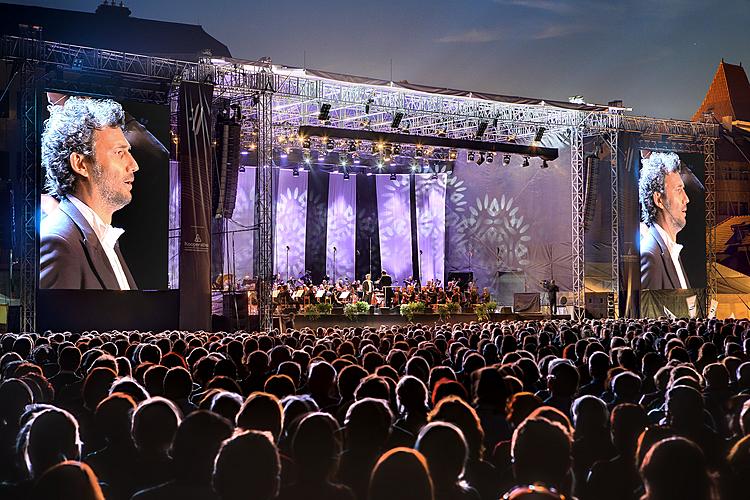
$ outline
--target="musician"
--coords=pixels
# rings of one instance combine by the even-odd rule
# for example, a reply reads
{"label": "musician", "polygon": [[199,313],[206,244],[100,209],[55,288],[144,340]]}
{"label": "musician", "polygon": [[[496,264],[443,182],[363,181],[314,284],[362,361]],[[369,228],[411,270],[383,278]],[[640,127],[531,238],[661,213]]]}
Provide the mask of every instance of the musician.
{"label": "musician", "polygon": [[472,304],[477,304],[479,301],[479,296],[478,291],[476,286],[472,286],[469,291],[469,303]]}
{"label": "musician", "polygon": [[480,302],[482,303],[486,303],[491,302],[491,295],[487,287],[484,287],[480,298]]}
{"label": "musician", "polygon": [[386,270],[382,270],[381,278],[378,281],[379,285],[383,288],[385,295],[385,299],[386,307],[390,308],[392,304],[394,291],[392,287],[393,283],[392,277],[388,274]]}
{"label": "musician", "polygon": [[368,303],[371,303],[373,290],[373,283],[371,279],[371,274],[365,274],[365,278],[362,284],[363,300]]}
{"label": "musician", "polygon": [[402,296],[402,290],[398,287],[392,288],[390,287],[386,289],[386,301],[388,301],[388,290],[392,290],[391,305],[386,302],[386,307],[392,307],[390,306],[397,307],[402,303],[407,303]]}
{"label": "musician", "polygon": [[436,302],[439,304],[445,304],[447,301],[447,295],[445,291],[441,286],[437,291],[436,296]]}

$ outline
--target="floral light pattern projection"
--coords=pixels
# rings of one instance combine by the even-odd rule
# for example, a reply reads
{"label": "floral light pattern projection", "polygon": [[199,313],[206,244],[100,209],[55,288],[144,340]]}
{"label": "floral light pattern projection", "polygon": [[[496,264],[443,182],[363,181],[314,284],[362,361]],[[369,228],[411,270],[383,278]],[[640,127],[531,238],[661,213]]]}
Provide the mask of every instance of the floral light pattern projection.
{"label": "floral light pattern projection", "polygon": [[380,251],[382,269],[388,272],[392,277],[395,285],[400,285],[403,280],[412,276],[411,216],[410,205],[410,180],[408,174],[398,174],[395,180],[390,180],[389,176],[383,175],[378,175],[376,181],[379,227]]}
{"label": "floral light pattern projection", "polygon": [[419,269],[422,283],[437,279],[444,283],[445,258],[446,188],[447,174],[442,173],[435,178],[431,174],[415,175],[415,193],[417,224],[417,233],[419,253]]}
{"label": "floral light pattern projection", "polygon": [[[571,208],[570,153],[567,145],[559,142],[550,146],[559,148],[559,159],[549,163],[549,169],[540,169],[541,160],[532,159],[530,167],[522,167],[522,157],[512,157],[509,165],[504,165],[499,157],[491,164],[478,165],[468,161],[463,151],[447,181],[446,226],[447,237],[446,262],[447,272],[473,272],[478,287],[488,287],[495,296],[512,297],[512,292],[540,291],[539,281],[554,278],[564,291],[572,286],[571,263]],[[507,285],[502,276],[509,274],[518,275],[517,290],[500,290]]]}
{"label": "floral light pattern projection", "polygon": [[356,201],[356,176],[354,175],[345,180],[343,175],[338,173],[332,173],[329,177],[328,211],[327,215],[326,272],[330,278],[336,280],[346,278],[354,281],[355,267]]}
{"label": "floral light pattern projection", "polygon": [[308,175],[306,171],[300,171],[298,177],[293,176],[292,170],[283,169],[279,171],[278,184],[278,192],[276,204],[275,226],[274,272],[286,280],[290,277],[297,277],[304,273],[306,232]]}

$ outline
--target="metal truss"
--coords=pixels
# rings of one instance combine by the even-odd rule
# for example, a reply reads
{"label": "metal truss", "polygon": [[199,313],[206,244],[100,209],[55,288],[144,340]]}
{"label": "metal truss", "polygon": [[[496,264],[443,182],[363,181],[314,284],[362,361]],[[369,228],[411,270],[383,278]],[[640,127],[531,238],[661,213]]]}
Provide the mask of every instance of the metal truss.
{"label": "metal truss", "polygon": [[265,89],[259,93],[256,106],[257,118],[258,162],[256,187],[258,236],[256,273],[258,278],[257,292],[258,296],[259,324],[260,330],[270,332],[272,325],[273,306],[272,301],[274,247],[273,242],[273,96],[274,89],[271,72],[260,74],[267,76],[258,83]]}
{"label": "metal truss", "polygon": [[583,319],[585,314],[585,286],[584,203],[584,181],[583,177],[584,157],[584,138],[583,129],[575,126],[571,131],[570,143],[571,169],[572,231],[572,249],[573,285],[572,289],[574,312],[574,320],[579,321]]}
{"label": "metal truss", "polygon": [[25,332],[36,332],[36,295],[39,273],[39,258],[37,220],[37,209],[39,201],[39,184],[38,173],[39,169],[38,138],[39,134],[38,117],[39,88],[37,78],[38,68],[31,60],[25,60],[21,70],[21,121],[22,145],[20,170],[21,174],[22,206],[23,233],[21,239],[21,258],[20,263],[21,285],[20,297],[21,301],[21,330]]}
{"label": "metal truss", "polygon": [[608,134],[608,143],[610,151],[610,180],[611,214],[611,273],[614,308],[614,313],[615,319],[619,317],[620,272],[619,229],[620,220],[619,185],[618,158],[619,160],[618,137],[619,133],[615,131]]}
{"label": "metal truss", "polygon": [[705,175],[704,179],[705,183],[706,247],[707,295],[708,307],[710,307],[711,300],[716,298],[717,294],[717,272],[716,265],[717,259],[715,246],[716,236],[716,206],[715,183],[715,172],[716,162],[715,147],[716,137],[705,137],[703,141],[703,148]]}

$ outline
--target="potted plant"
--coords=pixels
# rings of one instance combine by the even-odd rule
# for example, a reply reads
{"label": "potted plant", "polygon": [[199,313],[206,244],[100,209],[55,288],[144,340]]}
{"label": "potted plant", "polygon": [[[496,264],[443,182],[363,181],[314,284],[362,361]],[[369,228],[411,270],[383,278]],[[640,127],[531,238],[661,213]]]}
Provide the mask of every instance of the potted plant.
{"label": "potted plant", "polygon": [[477,316],[478,321],[482,322],[489,320],[489,315],[496,310],[497,306],[497,302],[488,302],[486,303],[476,304],[474,308]]}
{"label": "potted plant", "polygon": [[356,316],[369,313],[370,309],[370,305],[366,302],[360,300],[359,302],[347,304],[344,307],[344,314],[348,319],[354,321],[358,317]]}

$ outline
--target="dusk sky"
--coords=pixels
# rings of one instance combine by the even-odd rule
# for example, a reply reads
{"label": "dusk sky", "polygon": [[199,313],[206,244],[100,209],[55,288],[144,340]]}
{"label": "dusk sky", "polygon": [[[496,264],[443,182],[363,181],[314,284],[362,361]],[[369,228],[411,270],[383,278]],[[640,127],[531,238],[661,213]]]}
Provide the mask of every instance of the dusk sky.
{"label": "dusk sky", "polygon": [[[135,17],[199,24],[211,35],[228,45],[234,57],[254,59],[269,55],[275,63],[302,67],[306,53],[307,67],[358,75],[391,79],[391,59],[394,79],[429,85],[550,99],[565,99],[572,95],[583,95],[587,102],[603,103],[619,98],[637,114],[688,119],[700,104],[722,56],[727,62],[750,64],[750,0],[624,0],[616,3],[591,0],[435,0],[431,2],[382,0],[377,2],[289,0],[268,1],[190,0],[175,1],[131,0],[125,2]],[[99,0],[69,0],[65,1],[30,1],[21,3],[93,12]]]}

